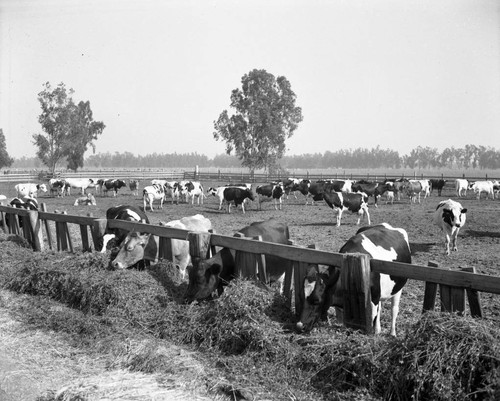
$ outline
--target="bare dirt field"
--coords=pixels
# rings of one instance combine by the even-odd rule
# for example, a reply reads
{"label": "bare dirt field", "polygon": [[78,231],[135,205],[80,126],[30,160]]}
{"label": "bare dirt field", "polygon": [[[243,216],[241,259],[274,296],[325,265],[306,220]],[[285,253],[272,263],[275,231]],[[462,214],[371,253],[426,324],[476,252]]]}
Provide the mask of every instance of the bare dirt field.
{"label": "bare dirt field", "polygon": [[[498,258],[500,251],[500,199],[478,199],[471,193],[462,198],[457,198],[454,188],[450,185],[444,188],[441,198],[434,192],[431,196],[420,203],[413,204],[405,197],[393,204],[386,204],[384,200],[379,201],[379,208],[374,208],[372,198],[369,203],[372,224],[386,222],[394,226],[403,228],[408,232],[412,254],[413,263],[426,266],[430,261],[437,262],[440,267],[455,269],[459,267],[474,267],[477,273],[500,276]],[[343,214],[341,227],[335,225],[335,213],[322,201],[312,205],[305,205],[305,198],[299,194],[296,199],[292,196],[283,203],[282,210],[276,210],[271,202],[263,202],[261,211],[255,201],[244,215],[240,209],[233,208],[230,215],[224,210],[218,211],[218,200],[211,196],[205,199],[203,205],[182,203],[178,205],[165,202],[163,209],[148,214],[152,224],[181,218],[181,217],[200,213],[210,219],[217,233],[226,235],[230,235],[252,222],[264,220],[273,217],[283,221],[289,225],[291,238],[297,245],[306,246],[314,244],[317,249],[335,252],[358,230],[357,217],[347,212]],[[439,201],[450,198],[459,201],[467,210],[467,222],[460,232],[458,240],[458,251],[447,256],[444,251],[444,236],[432,222],[432,215]],[[50,197],[45,194],[39,196],[39,201],[47,204],[48,211],[65,210],[68,214],[83,215],[90,213],[95,217],[104,217],[107,207],[123,204],[142,206],[142,197],[132,195],[128,189],[124,187],[116,197],[96,195],[97,206],[72,206],[76,196],[63,197]],[[410,281],[403,291],[398,322],[398,330],[401,336],[421,313],[423,302],[424,284],[420,282]],[[481,294],[481,301],[485,318],[500,322],[500,297],[488,294]],[[13,184],[7,185],[0,182],[0,194],[4,194],[9,199],[15,196]],[[382,318],[383,332],[388,330],[388,312]],[[8,311],[8,302],[1,302],[3,317]],[[216,183],[203,183],[206,188]],[[329,330],[324,325],[317,330]],[[367,221],[362,220],[362,226]]]}

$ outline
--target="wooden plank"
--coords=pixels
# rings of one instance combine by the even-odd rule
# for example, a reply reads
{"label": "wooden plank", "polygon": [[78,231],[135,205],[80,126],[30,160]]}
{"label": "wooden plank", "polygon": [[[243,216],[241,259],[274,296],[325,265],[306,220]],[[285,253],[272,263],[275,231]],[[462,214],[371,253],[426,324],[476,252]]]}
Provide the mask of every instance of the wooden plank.
{"label": "wooden plank", "polygon": [[373,333],[373,325],[371,321],[372,312],[370,286],[370,263],[368,255],[362,254],[345,254],[340,275],[341,285],[343,289],[343,313],[344,325],[351,328],[363,330],[367,333]]}
{"label": "wooden plank", "polygon": [[485,292],[500,294],[500,277],[462,271],[451,271],[443,269],[395,262],[389,262],[372,259],[370,262],[372,271],[412,279],[459,287],[462,287]]}
{"label": "wooden plank", "polygon": [[[250,278],[254,279],[257,275],[257,254],[241,251],[236,251],[235,258],[235,276],[243,278]],[[245,237],[243,233],[235,233],[234,237],[249,241],[250,239]]]}
{"label": "wooden plank", "polygon": [[43,251],[44,249],[43,233],[41,227],[41,222],[38,215],[38,211],[29,211],[29,215],[27,219],[24,219],[28,222],[31,235],[31,240],[35,251]]}
{"label": "wooden plank", "polygon": [[92,226],[91,227],[91,233],[94,245],[94,247],[97,251],[101,251],[102,247],[102,237],[104,236],[107,224],[107,220],[105,219],[95,219]]}
{"label": "wooden plank", "polygon": [[205,260],[211,240],[211,233],[203,233],[189,232],[187,238],[189,242],[189,250],[194,268],[198,266],[201,260]]}
{"label": "wooden plank", "polygon": [[[425,282],[424,299],[423,308],[423,312],[430,311],[434,311],[437,293],[438,285],[435,283],[429,282]],[[427,263],[429,267],[438,267],[438,263],[431,261]]]}
{"label": "wooden plank", "polygon": [[[51,233],[49,224],[48,220],[44,220],[39,213],[39,215],[38,215],[41,221],[43,221],[45,227],[47,239],[49,247],[49,249],[53,250],[53,244],[52,233]],[[40,206],[42,211],[45,212],[47,211],[47,207],[46,203],[41,203],[41,205]]]}
{"label": "wooden plank", "polygon": [[93,226],[94,222],[98,218],[85,216],[69,215],[66,213],[49,213],[51,212],[39,211],[40,218],[57,222],[63,222],[77,224],[83,224]]}
{"label": "wooden plank", "polygon": [[[482,309],[481,305],[479,292],[475,290],[470,289],[466,289],[467,297],[469,305],[471,316],[475,318],[479,318],[483,317]],[[468,271],[466,272],[476,273],[475,267],[467,267],[465,268],[461,268],[462,271]]]}

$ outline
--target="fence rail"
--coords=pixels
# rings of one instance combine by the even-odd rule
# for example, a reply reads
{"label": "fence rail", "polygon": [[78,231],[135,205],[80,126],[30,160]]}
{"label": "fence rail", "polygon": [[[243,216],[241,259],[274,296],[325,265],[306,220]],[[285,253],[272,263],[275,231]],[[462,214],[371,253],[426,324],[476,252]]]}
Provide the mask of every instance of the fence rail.
{"label": "fence rail", "polygon": [[[434,309],[437,284],[441,289],[441,305],[443,310],[457,310],[462,313],[465,306],[464,294],[466,289],[473,316],[482,316],[477,291],[496,294],[500,294],[500,277],[461,271],[451,271],[446,269],[372,259],[367,261],[366,255],[356,254],[347,255],[291,245],[286,245],[221,235],[214,233],[194,233],[184,230],[163,226],[117,220],[109,220],[87,216],[79,216],[56,213],[31,211],[0,205],[0,213],[5,231],[23,235],[30,242],[34,249],[39,251],[44,249],[43,226],[51,249],[53,247],[48,222],[54,223],[56,227],[57,250],[74,251],[73,240],[67,224],[79,224],[83,250],[91,251],[92,247],[88,239],[88,228],[90,230],[94,245],[97,250],[106,226],[132,231],[147,232],[159,237],[159,255],[168,260],[173,260],[171,253],[171,240],[176,239],[190,241],[190,250],[193,261],[205,258],[218,247],[225,247],[253,255],[275,255],[292,261],[294,267],[285,273],[285,295],[289,300],[289,305],[292,306],[294,294],[295,312],[299,310],[303,288],[302,283],[308,264],[315,264],[340,267],[342,280],[360,280],[360,275],[344,275],[345,270],[358,269],[365,283],[370,281],[370,271],[426,282],[426,292],[424,302],[424,310]],[[371,332],[371,323],[366,318],[369,314],[365,311],[361,311],[362,316],[353,317],[355,321],[349,327],[364,328],[366,332]],[[253,265],[238,270],[242,272],[253,272],[251,276],[256,276],[258,266],[265,267],[257,258],[244,258],[240,259]],[[199,250],[202,243],[206,244],[207,250]],[[370,304],[370,300],[366,297],[365,304]],[[23,225],[19,221],[19,217],[23,218]],[[368,292],[361,296],[369,297]],[[7,215],[10,221],[6,225]],[[349,301],[344,297],[344,304]]]}

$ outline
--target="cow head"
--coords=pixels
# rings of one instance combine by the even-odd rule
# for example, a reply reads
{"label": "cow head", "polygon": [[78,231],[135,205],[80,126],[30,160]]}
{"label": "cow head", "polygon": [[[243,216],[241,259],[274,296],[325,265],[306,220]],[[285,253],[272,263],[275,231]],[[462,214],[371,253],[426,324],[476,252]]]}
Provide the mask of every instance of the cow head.
{"label": "cow head", "polygon": [[442,217],[444,222],[451,227],[455,227],[460,228],[465,224],[466,219],[466,215],[467,209],[460,206],[455,207],[443,209]]}
{"label": "cow head", "polygon": [[254,201],[255,197],[254,199],[254,195],[251,189],[248,189],[246,190],[247,194],[247,198],[251,200],[252,201]]}
{"label": "cow head", "polygon": [[130,232],[126,237],[122,244],[118,253],[115,258],[111,263],[112,268],[123,269],[133,266],[144,259],[154,260],[157,252],[157,246],[151,234],[143,234],[136,232]]}
{"label": "cow head", "polygon": [[340,269],[330,266],[327,270],[320,272],[318,265],[309,265],[303,284],[303,291],[300,295],[301,305],[301,311],[300,318],[296,325],[298,332],[310,331],[315,323],[321,319],[326,320],[328,308],[333,305],[339,303],[334,300],[335,291],[340,275]]}

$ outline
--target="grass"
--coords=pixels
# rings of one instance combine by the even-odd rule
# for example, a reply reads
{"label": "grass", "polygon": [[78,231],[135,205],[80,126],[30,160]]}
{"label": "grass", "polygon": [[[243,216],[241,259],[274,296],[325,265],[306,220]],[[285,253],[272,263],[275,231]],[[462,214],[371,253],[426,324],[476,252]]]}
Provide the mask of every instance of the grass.
{"label": "grass", "polygon": [[[186,285],[172,265],[163,262],[143,272],[108,270],[107,255],[78,253],[73,254],[50,252],[34,254],[19,237],[0,235],[2,262],[0,266],[0,287],[30,296],[13,308],[18,318],[36,329],[61,333],[68,337],[73,346],[105,361],[108,371],[63,389],[67,398],[57,398],[56,391],[45,395],[43,401],[59,399],[74,400],[90,396],[113,399],[110,395],[112,384],[121,380],[124,386],[114,392],[125,398],[137,386],[140,392],[157,391],[158,380],[171,374],[182,372],[184,378],[174,386],[188,388],[192,382],[213,398],[226,399],[321,400],[394,400],[425,399],[442,400],[497,399],[500,394],[500,334],[494,323],[451,314],[425,314],[400,338],[368,336],[333,324],[326,330],[321,328],[308,335],[298,335],[292,329],[294,316],[286,307],[280,295],[249,280],[235,280],[220,297],[209,303],[185,305],[180,301]],[[196,352],[196,358],[187,358],[186,352]]]}

